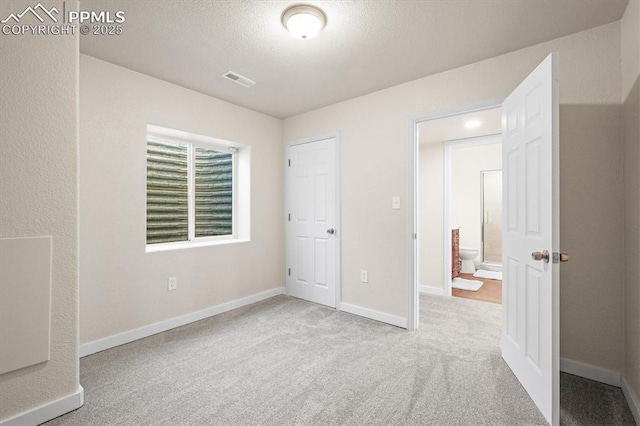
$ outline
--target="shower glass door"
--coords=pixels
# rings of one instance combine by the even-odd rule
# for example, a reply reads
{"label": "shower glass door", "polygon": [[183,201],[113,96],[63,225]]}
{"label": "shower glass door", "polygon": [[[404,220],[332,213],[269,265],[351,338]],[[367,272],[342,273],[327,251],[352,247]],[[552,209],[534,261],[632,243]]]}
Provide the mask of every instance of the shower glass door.
{"label": "shower glass door", "polygon": [[483,241],[482,248],[482,257],[483,263],[489,264],[500,265],[502,260],[502,238],[501,234],[502,222],[502,170],[493,170],[491,171],[481,171],[481,178],[482,204],[482,237]]}

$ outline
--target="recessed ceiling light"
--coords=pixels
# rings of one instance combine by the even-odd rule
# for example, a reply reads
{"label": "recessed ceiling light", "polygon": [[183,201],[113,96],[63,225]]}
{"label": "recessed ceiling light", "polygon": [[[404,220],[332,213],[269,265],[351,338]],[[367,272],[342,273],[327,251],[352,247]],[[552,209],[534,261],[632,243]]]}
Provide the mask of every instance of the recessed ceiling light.
{"label": "recessed ceiling light", "polygon": [[481,121],[479,120],[473,119],[475,120],[469,120],[464,123],[464,127],[470,129],[476,128],[480,126],[481,125]]}
{"label": "recessed ceiling light", "polygon": [[320,9],[309,5],[295,5],[286,10],[282,16],[282,24],[294,37],[305,40],[312,38],[318,34],[323,29],[326,24],[326,16]]}

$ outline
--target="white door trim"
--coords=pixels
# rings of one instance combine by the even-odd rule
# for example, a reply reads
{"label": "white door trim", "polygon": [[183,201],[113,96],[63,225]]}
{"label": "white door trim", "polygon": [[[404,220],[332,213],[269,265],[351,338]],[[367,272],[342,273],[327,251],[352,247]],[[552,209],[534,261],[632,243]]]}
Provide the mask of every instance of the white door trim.
{"label": "white door trim", "polygon": [[418,244],[419,240],[418,229],[418,196],[417,192],[418,180],[418,125],[423,122],[448,117],[500,107],[504,98],[487,100],[472,104],[416,115],[409,118],[408,145],[408,182],[407,205],[407,238],[406,242],[408,251],[407,274],[407,329],[411,331],[418,329],[419,317],[419,295]]}
{"label": "white door trim", "polygon": [[[340,178],[340,146],[339,131],[295,140],[287,142],[284,147],[284,164],[285,188],[284,213],[285,229],[287,229],[288,217],[288,208],[287,191],[286,187],[287,183],[286,179],[288,164],[288,149],[293,146],[335,138],[335,210],[335,232],[334,236],[336,240],[335,259],[335,296],[336,304],[335,309],[340,311],[341,301],[341,234],[342,230],[341,226],[340,187],[341,189]],[[288,267],[290,259],[290,255],[287,247],[286,254],[285,278],[288,272]],[[285,284],[287,295],[289,295],[289,290],[287,285]]]}
{"label": "white door trim", "polygon": [[444,144],[444,218],[443,240],[444,242],[443,250],[444,256],[444,273],[443,277],[444,283],[444,295],[448,296],[452,296],[452,279],[451,272],[453,259],[447,254],[451,252],[451,193],[453,188],[452,181],[452,154],[453,150],[463,148],[502,143],[502,137],[500,133],[492,135],[476,137],[447,141]]}

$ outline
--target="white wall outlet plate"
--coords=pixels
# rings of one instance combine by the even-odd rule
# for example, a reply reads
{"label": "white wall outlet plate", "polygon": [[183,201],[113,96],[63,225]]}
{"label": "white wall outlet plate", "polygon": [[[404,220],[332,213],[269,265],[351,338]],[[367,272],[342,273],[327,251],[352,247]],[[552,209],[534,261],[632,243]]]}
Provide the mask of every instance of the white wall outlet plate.
{"label": "white wall outlet plate", "polygon": [[361,275],[360,279],[362,283],[368,283],[368,271],[366,270],[361,270]]}
{"label": "white wall outlet plate", "polygon": [[167,281],[167,287],[168,291],[172,291],[177,289],[177,277],[169,277]]}

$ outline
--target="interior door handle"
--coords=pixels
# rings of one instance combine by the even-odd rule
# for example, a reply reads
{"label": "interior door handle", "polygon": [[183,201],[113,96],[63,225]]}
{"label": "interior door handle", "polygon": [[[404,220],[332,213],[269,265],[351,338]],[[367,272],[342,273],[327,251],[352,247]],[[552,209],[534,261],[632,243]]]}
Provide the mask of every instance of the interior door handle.
{"label": "interior door handle", "polygon": [[545,250],[541,252],[533,252],[531,255],[532,259],[536,261],[542,261],[545,263],[549,263],[550,257],[550,253],[546,250]]}
{"label": "interior door handle", "polygon": [[335,229],[333,228],[328,228],[326,232],[331,235],[335,234]]}

